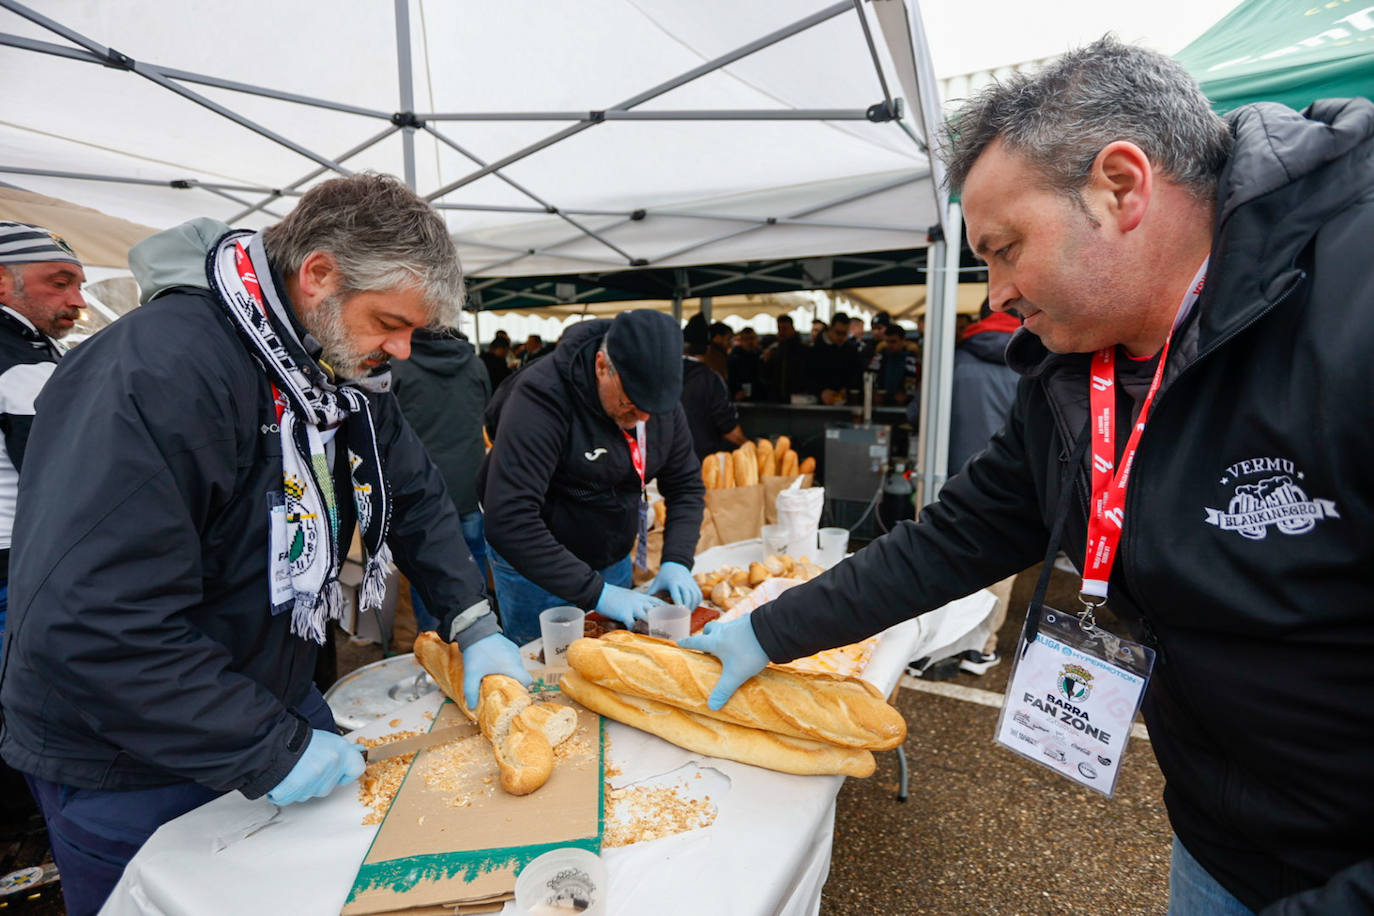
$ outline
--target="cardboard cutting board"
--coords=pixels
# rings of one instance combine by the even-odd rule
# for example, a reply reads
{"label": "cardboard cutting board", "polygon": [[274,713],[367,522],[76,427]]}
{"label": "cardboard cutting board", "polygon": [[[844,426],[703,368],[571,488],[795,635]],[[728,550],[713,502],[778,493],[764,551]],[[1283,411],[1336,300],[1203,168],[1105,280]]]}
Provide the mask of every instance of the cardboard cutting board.
{"label": "cardboard cutting board", "polygon": [[[573,846],[600,853],[603,829],[604,727],[601,718],[554,692],[536,698],[572,706],[579,712],[578,729],[566,744],[578,753],[556,761],[553,773],[545,786],[525,797],[508,796],[500,787],[498,771],[488,742],[470,725],[473,737],[462,745],[443,745],[418,752],[362,863],[342,914],[348,916],[389,913],[453,912],[456,905],[478,907],[510,897],[517,873],[532,859],[552,849]],[[452,701],[445,701],[430,730],[466,723]],[[462,762],[458,770],[451,765],[456,755]]]}

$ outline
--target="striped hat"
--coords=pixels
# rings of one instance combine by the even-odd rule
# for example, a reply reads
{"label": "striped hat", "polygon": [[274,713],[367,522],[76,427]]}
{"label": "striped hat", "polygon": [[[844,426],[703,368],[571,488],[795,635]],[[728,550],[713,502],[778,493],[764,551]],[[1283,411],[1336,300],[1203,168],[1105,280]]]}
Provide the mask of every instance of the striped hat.
{"label": "striped hat", "polygon": [[0,264],[40,262],[66,262],[81,264],[79,259],[69,244],[59,236],[42,227],[13,221],[0,221]]}

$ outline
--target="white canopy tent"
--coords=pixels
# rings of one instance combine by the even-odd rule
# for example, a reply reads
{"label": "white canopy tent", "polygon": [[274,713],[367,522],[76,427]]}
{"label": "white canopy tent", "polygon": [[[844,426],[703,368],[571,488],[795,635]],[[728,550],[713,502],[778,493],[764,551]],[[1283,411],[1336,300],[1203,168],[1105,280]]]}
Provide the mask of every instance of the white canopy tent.
{"label": "white canopy tent", "polygon": [[[933,246],[928,265],[953,267],[942,240],[958,233],[939,192],[940,166],[928,153],[941,108],[916,0],[762,0],[742,6],[725,0],[593,0],[573,5],[514,0],[492,5],[399,0],[333,7],[250,0],[229,7],[204,1],[123,5],[54,0],[38,11],[14,0],[0,0],[0,74],[13,87],[0,128],[0,172],[26,189],[76,201],[136,222],[163,227],[200,214],[247,226],[271,223],[313,182],[366,167],[400,175],[444,213],[478,293],[483,279],[772,260]],[[927,419],[944,429],[949,352],[928,356]],[[930,474],[943,479],[943,433],[932,432]]]}

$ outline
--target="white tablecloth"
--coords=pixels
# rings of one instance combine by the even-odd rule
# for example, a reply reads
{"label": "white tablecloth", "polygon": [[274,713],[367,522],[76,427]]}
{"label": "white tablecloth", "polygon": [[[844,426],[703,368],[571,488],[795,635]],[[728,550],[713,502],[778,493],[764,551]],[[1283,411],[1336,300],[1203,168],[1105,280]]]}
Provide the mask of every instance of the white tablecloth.
{"label": "white tablecloth", "polygon": [[[691,762],[722,774],[729,784],[724,796],[712,795],[720,810],[711,827],[654,841],[603,851],[610,879],[609,911],[620,916],[662,912],[712,913],[721,916],[814,916],[830,863],[835,799],[844,777],[794,776],[691,753],[638,730],[608,721],[609,759],[622,771],[617,786],[668,772]],[[352,786],[324,798],[279,809],[265,799],[250,801],[235,791],[162,826],[132,860],[101,914],[166,914],[170,916],[234,916],[246,913],[281,913],[296,916],[333,916],[339,912],[377,828],[360,826],[366,810],[358,801]],[[864,676],[886,693],[892,692],[908,660],[963,640],[982,640],[994,600],[986,590],[884,632]],[[357,732],[371,737],[402,729],[426,728],[442,697],[436,692]]]}

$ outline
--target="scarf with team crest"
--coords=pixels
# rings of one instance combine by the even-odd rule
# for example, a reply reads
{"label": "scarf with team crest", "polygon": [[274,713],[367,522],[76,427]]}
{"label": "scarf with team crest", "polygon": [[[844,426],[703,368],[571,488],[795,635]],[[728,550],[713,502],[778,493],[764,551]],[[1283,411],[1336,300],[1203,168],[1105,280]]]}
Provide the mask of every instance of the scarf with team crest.
{"label": "scarf with team crest", "polygon": [[390,379],[375,375],[355,383],[337,383],[306,351],[294,330],[282,293],[275,287],[261,232],[234,230],[221,237],[207,254],[207,276],[218,300],[238,330],[240,338],[268,377],[274,397],[282,459],[282,490],[268,495],[269,525],[269,584],[273,614],[291,611],[291,632],[323,645],[328,621],[340,619],[343,603],[339,575],[343,555],[335,480],[324,447],[342,428],[341,443],[346,449],[361,540],[368,554],[358,605],[363,611],[380,609],[392,556],[385,542],[390,520],[391,504],[367,399],[359,387],[383,391]]}

